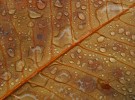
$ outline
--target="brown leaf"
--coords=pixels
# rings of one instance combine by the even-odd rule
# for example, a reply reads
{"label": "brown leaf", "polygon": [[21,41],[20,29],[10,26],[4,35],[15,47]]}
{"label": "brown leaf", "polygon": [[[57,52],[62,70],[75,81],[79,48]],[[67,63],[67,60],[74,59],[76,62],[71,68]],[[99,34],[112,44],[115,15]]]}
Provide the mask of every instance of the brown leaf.
{"label": "brown leaf", "polygon": [[62,99],[71,100],[124,100],[122,99],[130,100],[135,98],[135,87],[134,76],[135,68],[135,23],[135,1],[133,0],[62,0],[1,0],[0,3],[0,65],[1,68],[0,73],[0,99],[13,100],[29,100],[33,99],[40,100],[60,100]]}

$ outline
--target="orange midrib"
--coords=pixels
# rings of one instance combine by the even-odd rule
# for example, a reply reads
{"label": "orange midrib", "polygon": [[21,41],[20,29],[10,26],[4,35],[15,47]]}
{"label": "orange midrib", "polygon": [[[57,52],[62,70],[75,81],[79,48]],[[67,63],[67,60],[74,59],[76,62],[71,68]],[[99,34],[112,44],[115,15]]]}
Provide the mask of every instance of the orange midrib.
{"label": "orange midrib", "polygon": [[129,9],[134,7],[135,5],[135,3],[134,3],[131,5],[126,9],[117,15],[106,22],[100,25],[96,28],[94,28],[94,29],[89,31],[88,33],[81,37],[78,41],[74,43],[69,47],[65,49],[58,55],[51,59],[49,62],[42,66],[37,70],[36,70],[29,76],[25,79],[23,80],[11,90],[9,90],[6,94],[1,97],[0,96],[0,100],[2,100],[6,98],[7,97],[21,86],[24,84],[33,77],[41,71],[46,67],[48,66],[63,55],[69,51],[80,43],[91,35],[93,34],[100,29],[111,22],[115,19],[119,17],[128,11],[129,11]]}

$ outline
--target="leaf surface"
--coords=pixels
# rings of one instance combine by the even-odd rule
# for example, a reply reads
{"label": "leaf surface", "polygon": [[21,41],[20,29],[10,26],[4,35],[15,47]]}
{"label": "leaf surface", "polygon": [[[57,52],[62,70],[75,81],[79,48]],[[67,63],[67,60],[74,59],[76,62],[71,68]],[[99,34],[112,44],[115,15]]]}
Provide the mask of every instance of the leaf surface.
{"label": "leaf surface", "polygon": [[134,82],[135,62],[135,16],[135,1],[133,0],[59,0],[0,0],[0,13],[1,11],[0,20],[0,68],[1,66],[0,75],[0,95],[1,99],[12,100],[20,99],[23,100],[29,100],[33,99],[40,100],[52,99],[59,100],[63,99],[72,100],[109,100],[131,100],[135,98],[135,86]]}

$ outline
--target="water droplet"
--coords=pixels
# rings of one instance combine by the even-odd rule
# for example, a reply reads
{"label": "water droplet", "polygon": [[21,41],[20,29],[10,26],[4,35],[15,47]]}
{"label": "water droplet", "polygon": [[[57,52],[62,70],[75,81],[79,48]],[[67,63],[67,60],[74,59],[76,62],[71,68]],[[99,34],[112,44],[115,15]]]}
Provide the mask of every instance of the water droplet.
{"label": "water droplet", "polygon": [[25,65],[25,62],[22,60],[20,60],[16,62],[16,71],[20,71],[18,72],[22,71]]}
{"label": "water droplet", "polygon": [[65,11],[64,14],[66,16],[70,15],[69,14],[69,13]]}
{"label": "water droplet", "polygon": [[130,75],[132,73],[130,71],[126,71],[126,75]]}
{"label": "water droplet", "polygon": [[110,62],[114,63],[115,61],[116,63],[116,59],[114,58],[110,58]]}
{"label": "water droplet", "polygon": [[81,4],[80,2],[76,2],[76,8],[80,8]]}
{"label": "water droplet", "polygon": [[6,11],[4,9],[1,14],[1,15],[5,16],[6,15]]}
{"label": "water droplet", "polygon": [[99,99],[102,100],[103,100],[103,96],[99,96]]}
{"label": "water droplet", "polygon": [[125,31],[124,28],[120,28],[118,31],[119,33],[123,33]]}
{"label": "water droplet", "polygon": [[[115,2],[107,2],[107,6],[104,4],[101,8],[97,10],[97,16],[101,23],[102,22],[107,21],[108,20],[107,15],[109,18],[109,19],[115,16],[123,10],[122,6],[119,4],[113,3]],[[101,5],[96,3],[94,6],[97,7],[101,6]],[[106,12],[107,9],[107,14]]]}
{"label": "water droplet", "polygon": [[11,41],[14,39],[11,37],[10,36],[8,40]]}
{"label": "water droplet", "polygon": [[135,35],[132,35],[132,40],[135,40]]}
{"label": "water droplet", "polygon": [[84,20],[85,20],[85,16],[84,13],[81,12],[79,13],[78,14],[79,19]]}
{"label": "water droplet", "polygon": [[131,34],[130,33],[128,30],[126,33],[127,36]]}
{"label": "water droplet", "polygon": [[32,0],[28,0],[29,3],[32,3]]}
{"label": "water droplet", "polygon": [[84,27],[82,24],[79,24],[78,27],[81,31]]}
{"label": "water droplet", "polygon": [[121,53],[121,56],[124,57],[125,57],[125,53]]}
{"label": "water droplet", "polygon": [[71,54],[71,58],[75,58],[75,56],[72,52]]}
{"label": "water droplet", "polygon": [[9,14],[14,14],[16,10],[17,9],[9,9]]}
{"label": "water droplet", "polygon": [[89,77],[85,76],[87,77],[84,77],[78,80],[77,82],[79,86],[79,89],[84,92],[87,92],[85,91],[90,92],[91,92],[95,90],[96,86],[96,82],[93,78]]}
{"label": "water droplet", "polygon": [[133,88],[128,88],[128,92],[132,93],[133,92]]}
{"label": "water droplet", "polygon": [[[57,45],[63,47],[61,46],[70,45],[72,43],[72,39],[71,30],[72,32],[71,27],[67,26],[65,28],[61,29],[57,36],[54,38],[54,43]],[[65,40],[66,40],[66,41],[65,42]]]}
{"label": "water droplet", "polygon": [[[27,93],[21,93],[21,95],[17,96],[17,98],[16,99],[22,100],[20,99],[30,100],[40,100],[36,97],[38,96],[33,94],[34,93],[29,92]],[[31,85],[33,85],[32,83]],[[34,86],[35,86],[35,85],[34,84]],[[28,99],[26,99],[26,98],[27,98]]]}
{"label": "water droplet", "polygon": [[69,63],[73,64],[74,62],[73,61],[69,61]]}
{"label": "water droplet", "polygon": [[57,19],[61,19],[62,15],[61,11],[60,13],[59,11],[56,16]]}
{"label": "water droplet", "polygon": [[113,36],[115,35],[115,32],[113,32],[109,33]]}
{"label": "water droplet", "polygon": [[102,47],[101,49],[100,47],[100,51],[104,53],[105,51],[106,53],[106,49]]}
{"label": "water droplet", "polygon": [[38,46],[38,45],[30,50],[32,50],[32,53],[36,53],[37,54],[36,61],[39,62],[41,61],[43,56],[42,55],[43,51],[43,47],[42,46]]}
{"label": "water droplet", "polygon": [[30,73],[31,71],[32,73],[32,69],[28,69]]}
{"label": "water droplet", "polygon": [[63,7],[62,2],[61,4],[60,0],[56,0],[55,4],[53,4],[57,7]]}
{"label": "water droplet", "polygon": [[79,59],[77,62],[77,65],[80,65],[81,63]]}
{"label": "water droplet", "polygon": [[15,85],[14,82],[11,82],[11,85]]}
{"label": "water droplet", "polygon": [[10,48],[10,49],[7,50],[7,54],[11,57],[14,57],[15,55],[15,54],[14,50]]}
{"label": "water droplet", "polygon": [[81,49],[77,49],[77,53],[81,53]]}
{"label": "water droplet", "polygon": [[52,73],[50,74],[55,74],[57,72],[58,68],[57,67],[53,67],[50,72]]}
{"label": "water droplet", "polygon": [[43,9],[46,7],[46,3],[41,0],[38,0],[37,3],[37,5],[38,9],[42,10]]}
{"label": "water droplet", "polygon": [[121,77],[119,80],[120,83],[125,84],[126,82],[124,78],[125,77]]}
{"label": "water droplet", "polygon": [[38,18],[42,16],[40,13],[35,12],[31,10],[29,10],[29,14],[30,18],[35,18],[33,19]]}
{"label": "water droplet", "polygon": [[86,64],[87,63],[82,63],[81,67],[84,67]]}
{"label": "water droplet", "polygon": [[33,22],[29,22],[28,25],[29,27],[33,27],[34,25],[34,23]]}
{"label": "water droplet", "polygon": [[91,64],[89,65],[94,64],[93,60],[89,60],[88,63]]}
{"label": "water droplet", "polygon": [[121,88],[123,89],[121,90],[126,91],[126,88],[124,87]]}
{"label": "water droplet", "polygon": [[11,74],[8,70],[8,72],[4,72],[0,77],[2,79],[6,81],[10,79],[11,78]]}
{"label": "water droplet", "polygon": [[63,69],[59,71],[58,70],[57,76],[56,74],[55,80],[57,80],[57,81],[66,83],[70,80],[71,76],[70,72],[64,69]]}
{"label": "water droplet", "polygon": [[105,38],[106,37],[101,36],[97,38],[98,43],[99,42],[103,42]]}
{"label": "water droplet", "polygon": [[113,47],[113,50],[117,50],[117,47]]}
{"label": "water droplet", "polygon": [[132,50],[130,50],[130,55],[134,57],[135,57],[135,52]]}
{"label": "water droplet", "polygon": [[83,5],[81,8],[83,10],[87,9],[85,8],[87,7]]}

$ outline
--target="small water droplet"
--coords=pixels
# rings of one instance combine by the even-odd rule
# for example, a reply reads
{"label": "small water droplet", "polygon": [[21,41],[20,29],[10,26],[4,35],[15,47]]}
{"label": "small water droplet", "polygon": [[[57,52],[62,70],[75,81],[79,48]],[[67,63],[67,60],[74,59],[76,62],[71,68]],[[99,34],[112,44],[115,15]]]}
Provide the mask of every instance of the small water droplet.
{"label": "small water droplet", "polygon": [[29,27],[33,27],[34,25],[34,23],[33,22],[29,22],[28,25]]}
{"label": "small water droplet", "polygon": [[130,55],[134,57],[135,57],[135,52],[132,50],[130,50]]}
{"label": "small water droplet", "polygon": [[10,36],[8,40],[11,41],[14,39],[11,37]]}
{"label": "small water droplet", "polygon": [[61,19],[62,15],[61,11],[60,13],[59,11],[56,16],[56,19]]}
{"label": "small water droplet", "polygon": [[81,4],[80,2],[76,2],[76,8],[80,8]]}
{"label": "small water droplet", "polygon": [[11,85],[15,85],[14,82],[11,82]]}
{"label": "small water droplet", "polygon": [[126,33],[127,36],[131,34],[130,33],[128,30]]}
{"label": "small water droplet", "polygon": [[128,92],[132,93],[133,92],[133,88],[128,88]]}
{"label": "small water droplet", "polygon": [[110,62],[114,63],[115,61],[116,63],[116,59],[114,58],[110,58]]}
{"label": "small water droplet", "polygon": [[14,14],[16,10],[17,9],[9,9],[9,14]]}
{"label": "small water droplet", "polygon": [[117,50],[117,47],[113,47],[113,50]]}
{"label": "small water droplet", "polygon": [[119,33],[123,33],[125,31],[124,28],[120,28],[118,31]]}
{"label": "small water droplet", "polygon": [[106,49],[102,47],[102,48],[99,49],[100,51],[104,53],[105,51],[106,53]]}
{"label": "small water droplet", "polygon": [[113,36],[115,35],[115,32],[113,32],[109,33]]}
{"label": "small water droplet", "polygon": [[132,40],[135,40],[135,35],[132,35]]}
{"label": "small water droplet", "polygon": [[65,11],[64,14],[66,16],[70,15],[69,14],[69,13]]}
{"label": "small water droplet", "polygon": [[130,71],[126,71],[126,75],[130,75],[132,73]]}
{"label": "small water droplet", "polygon": [[14,50],[10,48],[10,49],[7,50],[7,54],[11,57],[14,57],[15,55],[15,54]]}
{"label": "small water droplet", "polygon": [[121,53],[121,56],[124,57],[125,57],[125,53]]}
{"label": "small water droplet", "polygon": [[57,72],[58,68],[57,67],[53,67],[50,72],[52,73],[50,74],[55,74]]}
{"label": "small water droplet", "polygon": [[125,84],[126,82],[124,78],[125,77],[121,77],[119,80],[120,83]]}
{"label": "small water droplet", "polygon": [[77,49],[77,52],[80,53],[81,53],[81,49]]}
{"label": "small water droplet", "polygon": [[79,24],[78,27],[81,31],[84,27],[82,24]]}
{"label": "small water droplet", "polygon": [[80,7],[82,8],[80,9],[85,10],[86,8],[86,6],[84,5]]}
{"label": "small water droplet", "polygon": [[71,54],[71,58],[75,58],[75,56],[72,52]]}

